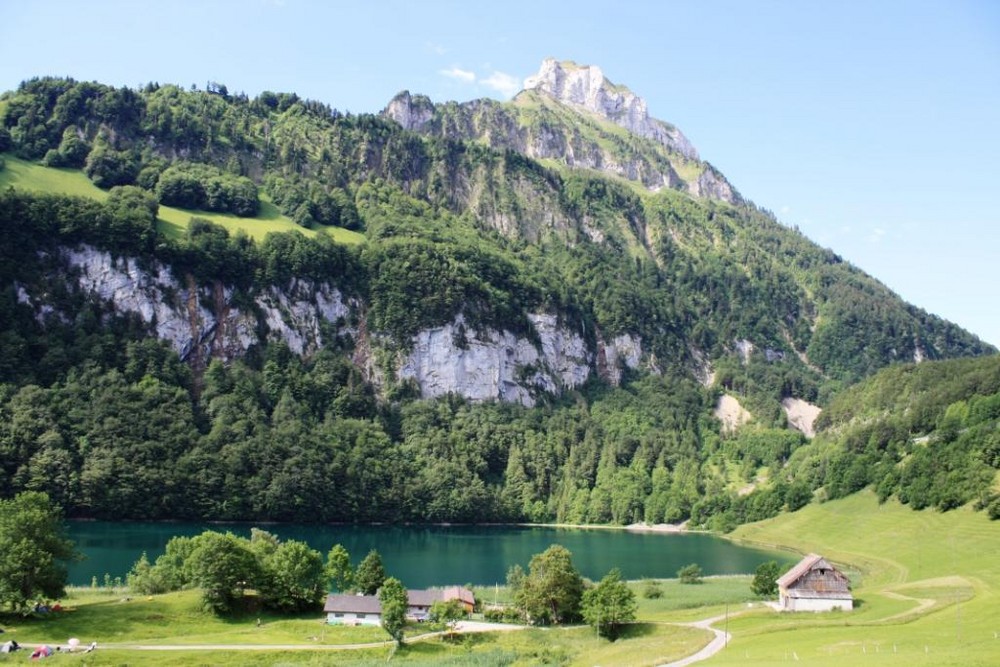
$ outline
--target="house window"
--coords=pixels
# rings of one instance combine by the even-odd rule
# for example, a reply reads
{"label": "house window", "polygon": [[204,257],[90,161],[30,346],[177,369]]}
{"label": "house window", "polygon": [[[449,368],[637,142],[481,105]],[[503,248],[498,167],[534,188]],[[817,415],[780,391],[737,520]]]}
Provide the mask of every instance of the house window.
{"label": "house window", "polygon": [[344,614],[340,612],[333,613],[335,618],[343,618],[344,616]]}

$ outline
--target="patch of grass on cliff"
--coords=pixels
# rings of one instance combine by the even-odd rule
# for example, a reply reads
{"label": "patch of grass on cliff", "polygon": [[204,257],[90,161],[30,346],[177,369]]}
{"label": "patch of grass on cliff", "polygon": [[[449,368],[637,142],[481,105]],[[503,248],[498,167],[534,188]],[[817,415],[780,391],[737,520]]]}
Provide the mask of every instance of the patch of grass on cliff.
{"label": "patch of grass on cliff", "polygon": [[15,189],[52,194],[60,194],[85,197],[102,201],[107,198],[107,193],[94,185],[81,170],[47,167],[18,158],[11,154],[2,154],[7,166],[0,173],[0,188],[14,187]]}
{"label": "patch of grass on cliff", "polygon": [[[339,243],[356,244],[364,242],[364,236],[357,232],[335,227],[322,227],[317,230],[304,229],[282,214],[267,197],[262,197],[259,215],[254,218],[241,218],[230,214],[182,209],[161,205],[159,209],[158,231],[169,238],[180,238],[185,234],[191,217],[200,217],[226,228],[232,234],[241,230],[259,241],[268,233],[295,231],[311,236],[321,232],[327,234]],[[10,154],[3,154],[7,167],[0,171],[0,188],[12,187],[28,191],[86,197],[102,201],[107,198],[107,192],[95,186],[81,170],[48,167],[18,158]]]}

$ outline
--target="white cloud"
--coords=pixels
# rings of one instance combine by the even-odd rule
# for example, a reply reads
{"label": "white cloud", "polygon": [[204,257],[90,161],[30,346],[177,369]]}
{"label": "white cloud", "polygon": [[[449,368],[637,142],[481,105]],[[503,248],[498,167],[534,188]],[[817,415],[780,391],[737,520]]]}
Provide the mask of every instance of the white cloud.
{"label": "white cloud", "polygon": [[431,52],[439,56],[444,55],[448,52],[447,48],[440,44],[429,41],[425,43],[425,47]]}
{"label": "white cloud", "polygon": [[511,97],[522,89],[522,82],[520,78],[499,71],[495,71],[488,77],[480,81],[483,85],[500,93],[506,97]]}
{"label": "white cloud", "polygon": [[881,228],[874,228],[868,238],[869,241],[873,243],[880,243],[883,238],[886,234],[886,230]]}
{"label": "white cloud", "polygon": [[440,70],[439,73],[444,76],[466,83],[474,83],[476,80],[476,76],[474,72],[463,70],[457,67],[453,67],[446,70]]}

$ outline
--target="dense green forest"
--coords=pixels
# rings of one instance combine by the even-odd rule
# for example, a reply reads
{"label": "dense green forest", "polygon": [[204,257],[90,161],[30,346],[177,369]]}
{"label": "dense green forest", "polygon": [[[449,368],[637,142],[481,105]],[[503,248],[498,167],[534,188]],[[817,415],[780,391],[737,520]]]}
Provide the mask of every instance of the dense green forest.
{"label": "dense green forest", "polygon": [[[106,202],[8,189],[0,197],[0,497],[26,490],[46,491],[73,516],[311,521],[455,521],[552,520],[584,522],[682,521],[724,528],[871,485],[916,506],[952,507],[975,499],[990,508],[989,487],[996,469],[995,359],[883,371],[986,377],[982,384],[929,395],[917,420],[902,397],[886,411],[902,421],[863,419],[842,406],[871,404],[869,389],[844,387],[899,362],[995,353],[994,349],[957,327],[903,302],[885,287],[749,203],[729,205],[670,190],[654,193],[593,172],[545,167],[513,151],[409,133],[382,117],[345,115],[292,94],[233,95],[216,83],[201,91],[151,84],[139,90],[49,78],[28,81],[1,99],[0,150],[62,169],[81,169],[108,194]],[[263,339],[241,359],[183,359],[144,322],[72,288],[58,250],[82,244],[137,260],[142,267],[166,266],[193,284],[231,290],[252,309],[253,296],[303,278],[329,283],[364,306],[354,316],[379,345],[382,382],[354,361],[360,340],[348,334],[305,356]],[[534,339],[529,313],[551,313],[589,344],[626,333],[642,340],[645,360],[615,387],[597,377],[562,395],[539,394],[536,407],[472,402],[455,395],[424,401],[415,383],[394,377],[390,354],[408,349],[416,333],[462,318],[469,330],[500,329]],[[253,220],[262,194],[305,229],[331,225],[365,231],[365,244],[346,248],[323,235],[273,234],[258,242],[199,219],[197,211],[227,212]],[[788,396],[826,405],[825,433],[812,442],[786,427],[779,401]],[[738,395],[757,421],[734,434],[723,435],[710,413],[722,391]],[[193,210],[186,238],[173,240],[156,232],[159,205]],[[49,317],[26,305],[22,292],[44,296]],[[694,379],[709,363],[716,379],[709,387]],[[737,341],[753,341],[754,352],[742,357]],[[949,451],[948,469],[942,472],[938,450]]]}

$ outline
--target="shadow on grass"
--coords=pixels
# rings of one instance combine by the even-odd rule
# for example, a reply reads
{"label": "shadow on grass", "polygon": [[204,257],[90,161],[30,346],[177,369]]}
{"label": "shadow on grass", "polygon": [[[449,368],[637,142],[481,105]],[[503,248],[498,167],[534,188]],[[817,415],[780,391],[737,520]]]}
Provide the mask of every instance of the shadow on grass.
{"label": "shadow on grass", "polygon": [[623,626],[618,634],[616,640],[634,639],[651,636],[657,632],[657,625],[650,623],[633,623]]}

